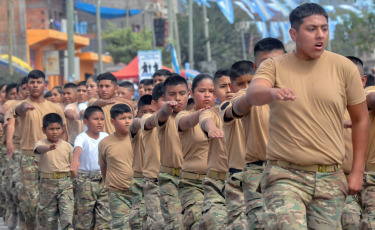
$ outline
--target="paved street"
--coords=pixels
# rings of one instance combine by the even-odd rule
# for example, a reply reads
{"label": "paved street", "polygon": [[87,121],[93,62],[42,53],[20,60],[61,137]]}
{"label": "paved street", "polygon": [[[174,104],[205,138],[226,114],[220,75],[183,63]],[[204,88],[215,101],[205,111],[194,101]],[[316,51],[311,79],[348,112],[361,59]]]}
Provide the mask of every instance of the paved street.
{"label": "paved street", "polygon": [[[0,230],[6,230],[9,228],[7,227],[6,227],[3,221],[3,219],[1,216],[0,221]],[[20,228],[17,227],[16,229],[18,230]]]}

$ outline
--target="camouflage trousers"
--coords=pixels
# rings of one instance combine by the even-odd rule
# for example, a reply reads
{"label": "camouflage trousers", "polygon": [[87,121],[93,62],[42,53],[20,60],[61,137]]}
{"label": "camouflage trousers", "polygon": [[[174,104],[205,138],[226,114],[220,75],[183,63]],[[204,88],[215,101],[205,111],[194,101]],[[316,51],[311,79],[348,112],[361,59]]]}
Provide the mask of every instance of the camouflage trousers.
{"label": "camouflage trousers", "polygon": [[362,197],[362,209],[363,207],[362,219],[360,223],[360,229],[375,229],[375,172],[365,172],[364,177],[364,184],[361,195]]}
{"label": "camouflage trousers", "polygon": [[126,191],[110,191],[109,194],[109,206],[112,217],[112,228],[110,229],[117,230],[125,230],[130,229],[129,221],[129,217],[131,208],[131,200],[130,191],[128,190]]}
{"label": "camouflage trousers", "polygon": [[225,205],[224,188],[225,190],[225,181],[210,178],[206,176],[203,180],[204,199],[202,209],[202,218],[200,224],[199,229],[209,229],[207,230],[224,229],[227,221],[227,213]]}
{"label": "camouflage trousers", "polygon": [[18,215],[18,219],[20,227],[22,230],[25,226],[25,219],[20,208],[20,206],[19,193],[22,186],[21,175],[21,158],[22,156],[19,148],[16,148],[15,152],[13,153],[12,160],[11,184],[11,188],[10,188],[16,210],[17,213],[14,213],[14,215]]}
{"label": "camouflage trousers", "polygon": [[346,203],[342,213],[341,220],[342,229],[345,230],[355,230],[359,229],[360,219],[361,221],[362,210],[360,202],[360,198],[359,195],[348,195],[346,199]]}
{"label": "camouflage trousers", "polygon": [[109,208],[109,204],[108,189],[104,186],[104,182],[101,175],[91,176],[85,176],[78,172],[78,176],[76,179],[76,195],[75,193],[76,213],[74,219],[74,228],[87,230],[88,229],[94,229],[96,223],[98,229],[111,229],[111,216]]}
{"label": "camouflage trousers", "polygon": [[129,188],[131,196],[131,209],[129,219],[130,228],[138,230],[142,229],[142,225],[146,226],[146,213],[144,197],[143,193],[144,179],[145,178],[135,178],[133,177]]}
{"label": "camouflage trousers", "polygon": [[263,173],[264,167],[254,164],[247,164],[244,169],[244,180],[243,189],[245,198],[246,206],[246,212],[245,210],[248,225],[248,229],[264,229],[264,214],[265,210],[263,196],[260,191],[260,183]]}
{"label": "camouflage trousers", "polygon": [[143,226],[143,229],[163,229],[164,227],[164,220],[161,209],[160,204],[160,190],[158,182],[158,179],[154,178],[150,178],[144,177],[144,186],[143,188],[145,205],[146,213],[146,226]]}
{"label": "camouflage trousers", "polygon": [[183,217],[182,221],[183,229],[199,229],[199,224],[202,218],[202,207],[204,196],[202,181],[197,180],[185,179],[180,179],[179,184],[179,197],[182,207],[182,213]]}
{"label": "camouflage trousers", "polygon": [[2,188],[3,181],[5,180],[5,172],[4,168],[6,165],[6,161],[5,163],[6,157],[4,152],[0,151],[0,217],[5,216],[6,208],[6,196],[5,192],[6,190]]}
{"label": "camouflage trousers", "polygon": [[165,229],[180,229],[181,212],[182,210],[181,203],[178,197],[178,187],[179,179],[177,176],[173,176],[169,174],[160,172],[158,176],[159,185],[160,193],[160,201],[162,213],[165,221]]}
{"label": "camouflage trousers", "polygon": [[261,186],[267,210],[265,214],[265,229],[323,229],[338,229],[343,208],[344,208],[348,187],[345,175],[342,170],[331,173],[309,172],[300,170],[288,169],[273,165],[267,165],[261,180]]}
{"label": "camouflage trousers", "polygon": [[21,155],[21,175],[22,185],[19,194],[20,208],[22,212],[25,219],[25,222],[27,229],[35,229],[37,225],[37,213],[39,198],[39,171],[38,167],[39,157],[35,155],[36,156]]}
{"label": "camouflage trousers", "polygon": [[74,201],[72,181],[69,177],[62,179],[41,179],[40,182],[39,208],[38,212],[39,224],[39,229],[43,230],[48,229],[54,230],[58,229],[58,219],[60,220],[61,228],[64,230],[69,229],[73,229],[73,223]]}
{"label": "camouflage trousers", "polygon": [[228,215],[226,229],[246,229],[247,225],[245,213],[245,203],[243,189],[243,184],[244,174],[241,170],[241,172],[233,173],[228,172],[227,175],[225,189],[225,197],[226,207]]}

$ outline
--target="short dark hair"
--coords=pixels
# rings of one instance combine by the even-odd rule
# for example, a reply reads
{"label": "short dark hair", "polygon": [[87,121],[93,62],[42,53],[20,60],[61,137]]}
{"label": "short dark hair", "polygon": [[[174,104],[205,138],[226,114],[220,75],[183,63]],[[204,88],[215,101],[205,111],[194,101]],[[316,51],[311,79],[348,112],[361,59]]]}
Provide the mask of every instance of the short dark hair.
{"label": "short dark hair", "polygon": [[76,89],[77,87],[78,86],[74,83],[66,83],[63,87],[63,89],[69,89],[67,88]]}
{"label": "short dark hair", "polygon": [[62,128],[63,124],[63,120],[61,116],[59,114],[55,113],[48,113],[50,114],[46,114],[43,118],[43,127],[45,130],[48,126],[49,125],[54,123],[58,123]]}
{"label": "short dark hair", "polygon": [[21,83],[20,81],[21,86],[27,84],[28,82],[28,77],[26,76],[24,76],[21,81]]}
{"label": "short dark hair", "polygon": [[97,80],[99,83],[102,80],[109,80],[115,85],[117,85],[117,79],[112,73],[108,72],[98,75]]}
{"label": "short dark hair", "polygon": [[314,3],[305,3],[293,9],[289,16],[290,23],[292,28],[296,30],[298,30],[300,26],[303,22],[303,19],[312,15],[320,15],[324,16],[327,20],[328,23],[328,15],[324,8],[318,4]]}
{"label": "short dark hair", "polygon": [[134,92],[134,84],[128,81],[123,81],[125,82],[121,82],[119,85],[119,87],[123,87],[126,88],[132,92]]}
{"label": "short dark hair", "polygon": [[153,80],[151,79],[144,79],[142,80],[141,80],[139,84],[144,84],[145,86],[152,85],[153,85]]}
{"label": "short dark hair", "polygon": [[6,96],[8,96],[8,94],[9,94],[11,90],[16,88],[17,90],[17,84],[15,83],[10,83],[12,84],[8,84],[6,87]]}
{"label": "short dark hair", "polygon": [[155,85],[152,91],[152,99],[156,102],[157,102],[159,98],[163,96],[164,93],[163,88],[164,83],[160,83],[156,85]]}
{"label": "short dark hair", "polygon": [[219,79],[224,76],[226,76],[230,77],[230,69],[222,68],[224,69],[221,69],[217,70],[214,76],[214,84],[216,84]]}
{"label": "short dark hair", "polygon": [[86,81],[80,81],[77,85],[77,87],[80,86],[86,86]]}
{"label": "short dark hair", "polygon": [[86,80],[86,81],[90,79],[91,79],[96,82],[98,81],[98,80],[97,76],[93,76],[95,75],[88,77]]}
{"label": "short dark hair", "polygon": [[213,83],[213,78],[210,74],[204,73],[200,73],[202,74],[199,74],[194,78],[191,86],[192,90],[193,93],[194,91],[197,86],[202,80],[207,79],[211,80]]}
{"label": "short dark hair", "polygon": [[231,81],[232,82],[233,82],[238,78],[245,75],[253,75],[255,72],[254,66],[253,62],[244,60],[236,62],[231,66],[229,74]]}
{"label": "short dark hair", "polygon": [[150,95],[143,95],[139,100],[137,106],[138,106],[138,110],[140,110],[143,106],[147,105],[151,105],[151,103],[153,99],[154,98]]}
{"label": "short dark hair", "polygon": [[187,103],[187,107],[188,106],[195,103],[195,102],[193,98],[189,98]]}
{"label": "short dark hair", "polygon": [[168,70],[164,69],[160,69],[158,70],[152,75],[152,79],[158,76],[165,76],[167,78],[172,76],[172,73]]}
{"label": "short dark hair", "polygon": [[165,82],[163,84],[163,94],[165,94],[167,87],[170,86],[184,85],[186,86],[186,89],[188,89],[188,87],[186,79],[179,75],[175,73],[174,72],[174,77],[172,73],[172,76],[168,78],[167,78]]}
{"label": "short dark hair", "polygon": [[52,89],[56,89],[61,96],[63,93],[62,87],[58,86],[56,86]]}
{"label": "short dark hair", "polygon": [[104,113],[102,109],[101,107],[97,106],[90,106],[88,107],[87,107],[84,113],[84,119],[88,119],[87,120],[91,117],[93,113],[98,112],[99,112],[103,113],[104,116]]}
{"label": "short dark hair", "polygon": [[347,56],[345,57],[352,61],[355,65],[361,65],[359,66],[363,67],[363,62],[360,58],[353,56]]}
{"label": "short dark hair", "polygon": [[45,99],[48,98],[52,97],[52,95],[51,91],[49,91],[45,93],[44,96]]}
{"label": "short dark hair", "polygon": [[110,115],[112,119],[114,119],[120,115],[124,113],[132,113],[132,111],[130,107],[128,105],[124,104],[115,104],[115,106],[114,104],[110,110]]}
{"label": "short dark hair", "polygon": [[254,57],[256,57],[257,56],[259,52],[269,52],[275,50],[282,50],[285,54],[286,52],[286,51],[283,43],[278,39],[269,37],[270,38],[266,38],[262,39],[255,44],[254,49]]}
{"label": "short dark hair", "polygon": [[31,79],[37,79],[42,78],[44,82],[45,80],[45,75],[42,71],[38,70],[33,70],[29,72],[27,77],[28,81]]}

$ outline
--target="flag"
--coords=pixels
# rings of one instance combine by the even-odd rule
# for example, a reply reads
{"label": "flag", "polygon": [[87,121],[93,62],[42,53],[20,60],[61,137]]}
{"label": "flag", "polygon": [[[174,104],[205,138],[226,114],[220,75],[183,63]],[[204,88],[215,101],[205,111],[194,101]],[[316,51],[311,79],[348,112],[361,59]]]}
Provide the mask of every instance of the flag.
{"label": "flag", "polygon": [[287,5],[292,9],[294,9],[299,5],[296,4],[295,0],[284,0]]}
{"label": "flag", "polygon": [[323,5],[323,7],[326,11],[328,13],[332,13],[330,12],[335,13],[335,6],[333,5]]}
{"label": "flag", "polygon": [[235,23],[234,22],[233,4],[232,4],[231,0],[217,0],[216,2],[222,12],[229,22],[231,24]]}
{"label": "flag", "polygon": [[289,33],[290,25],[291,24],[287,21],[283,21],[285,22],[279,22],[279,26],[282,32],[283,38],[283,43],[285,44],[292,40]]}
{"label": "flag", "polygon": [[249,17],[253,19],[253,20],[255,19],[254,16],[250,11],[245,5],[243,2],[239,1],[235,1],[234,4],[236,4],[238,6],[249,15]]}
{"label": "flag", "polygon": [[195,0],[193,1],[197,2],[197,3],[200,7],[202,3],[203,4],[207,6],[208,7],[210,7],[210,5],[207,0]]}
{"label": "flag", "polygon": [[255,4],[249,0],[241,0],[242,3],[249,9],[252,14],[256,13],[255,8]]}
{"label": "flag", "polygon": [[276,38],[281,36],[280,31],[280,24],[277,22],[270,22],[270,36]]}
{"label": "flag", "polygon": [[344,4],[339,5],[339,7],[341,7],[339,8],[350,11],[357,15],[357,16],[362,17],[363,15],[361,11],[350,5]]}
{"label": "flag", "polygon": [[262,21],[267,21],[271,19],[274,15],[274,13],[268,9],[267,5],[265,4],[263,0],[254,0],[255,5],[255,9],[256,11],[259,15]]}
{"label": "flag", "polygon": [[181,74],[180,71],[179,65],[177,57],[176,51],[174,47],[173,43],[169,43],[166,50],[171,52],[172,66],[172,68],[176,73]]}
{"label": "flag", "polygon": [[271,0],[272,3],[268,3],[268,6],[274,10],[280,12],[281,12],[284,17],[288,17],[290,12],[290,10],[283,4],[279,2],[281,1],[277,0]]}
{"label": "flag", "polygon": [[330,40],[334,40],[335,38],[335,34],[336,26],[338,23],[339,22],[330,20],[328,23],[329,27],[329,38]]}
{"label": "flag", "polygon": [[267,27],[266,22],[262,21],[257,21],[256,24],[258,31],[261,35],[262,39],[269,37],[269,35]]}

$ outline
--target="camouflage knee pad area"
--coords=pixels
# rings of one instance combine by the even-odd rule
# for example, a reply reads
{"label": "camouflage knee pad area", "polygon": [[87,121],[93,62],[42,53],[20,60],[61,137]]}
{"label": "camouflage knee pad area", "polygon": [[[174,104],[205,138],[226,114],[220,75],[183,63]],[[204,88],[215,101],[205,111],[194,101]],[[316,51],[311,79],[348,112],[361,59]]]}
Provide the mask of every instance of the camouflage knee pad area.
{"label": "camouflage knee pad area", "polygon": [[112,229],[115,230],[119,230],[130,229],[129,221],[129,217],[131,208],[131,198],[130,193],[120,192],[116,192],[110,191],[109,194],[109,206],[112,218]]}
{"label": "camouflage knee pad area", "polygon": [[131,200],[131,209],[129,218],[129,222],[131,229],[136,230],[141,230],[143,225],[146,225],[146,213],[144,197],[143,192],[144,178],[133,178],[129,190],[130,188]]}
{"label": "camouflage knee pad area", "polygon": [[143,187],[146,212],[146,226],[144,226],[144,229],[163,229],[165,224],[160,205],[160,190],[158,182],[158,179],[154,178],[149,178],[145,177],[144,180],[144,187]]}

